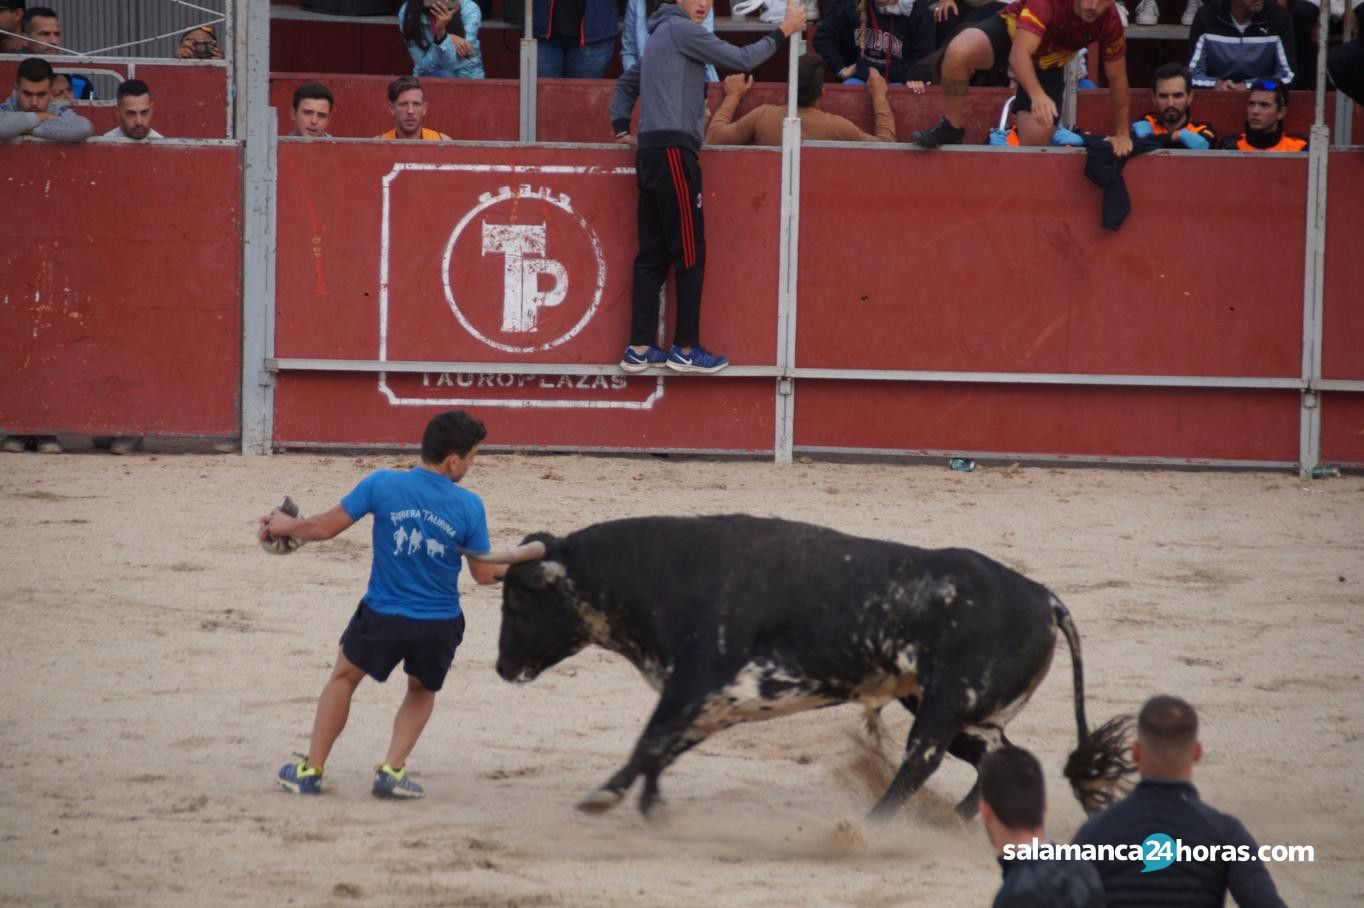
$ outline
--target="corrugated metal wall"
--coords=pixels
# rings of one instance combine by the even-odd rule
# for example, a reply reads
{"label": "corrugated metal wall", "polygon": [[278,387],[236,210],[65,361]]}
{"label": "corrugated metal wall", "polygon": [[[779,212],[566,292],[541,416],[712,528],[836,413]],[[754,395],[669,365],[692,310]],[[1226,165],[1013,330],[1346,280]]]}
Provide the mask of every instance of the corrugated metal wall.
{"label": "corrugated metal wall", "polygon": [[[216,15],[227,15],[230,0],[191,0],[192,5],[166,0],[38,0],[30,0],[29,6],[43,4],[51,6],[61,17],[64,45],[73,50],[87,53],[171,33],[172,36],[142,44],[101,52],[100,56],[172,57],[179,42],[179,35],[189,28],[212,20]],[[217,29],[224,45],[225,28]]]}

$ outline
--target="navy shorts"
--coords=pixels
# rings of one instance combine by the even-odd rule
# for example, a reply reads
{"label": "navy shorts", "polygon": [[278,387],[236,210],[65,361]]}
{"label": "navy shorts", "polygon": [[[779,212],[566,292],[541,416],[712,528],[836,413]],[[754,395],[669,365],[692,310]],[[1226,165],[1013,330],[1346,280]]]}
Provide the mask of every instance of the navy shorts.
{"label": "navy shorts", "polygon": [[[984,32],[989,39],[993,50],[995,69],[1007,73],[1009,57],[1012,49],[1012,40],[1009,35],[1007,23],[1001,16],[996,16],[971,26]],[[1063,100],[1065,85],[1064,67],[1052,69],[1035,69],[1035,73],[1044,91],[1056,105],[1059,113]],[[1031,97],[1019,85],[1012,109],[1016,113],[1031,111]]]}
{"label": "navy shorts", "polygon": [[441,688],[465,632],[465,619],[462,613],[453,620],[422,620],[376,612],[361,600],[340,640],[342,651],[347,659],[377,681],[384,682],[399,662],[403,663],[406,674],[416,678],[425,689],[434,692]]}

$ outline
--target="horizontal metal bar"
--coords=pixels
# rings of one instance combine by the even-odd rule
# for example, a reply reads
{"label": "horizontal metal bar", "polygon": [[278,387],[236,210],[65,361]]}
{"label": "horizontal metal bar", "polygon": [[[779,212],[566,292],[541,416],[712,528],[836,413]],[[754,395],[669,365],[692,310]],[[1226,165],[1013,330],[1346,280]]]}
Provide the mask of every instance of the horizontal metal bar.
{"label": "horizontal metal bar", "polygon": [[[527,363],[523,364],[494,363],[442,362],[276,358],[266,360],[267,371],[297,371],[417,373],[510,374],[519,375],[619,375],[624,374],[618,365],[558,364]],[[781,372],[774,366],[730,366],[724,370],[722,377],[777,378]],[[647,378],[664,376],[671,377],[694,377],[694,373],[681,373],[658,368],[639,373],[630,373],[632,377]],[[715,377],[710,374],[699,377]]]}
{"label": "horizontal metal bar", "polygon": [[1029,452],[1006,452],[884,448],[796,445],[793,450],[797,454],[871,456],[940,460],[967,458],[974,460],[1015,463],[1040,462],[1076,465],[1094,464],[1142,466],[1147,465],[1176,465],[1180,466],[1259,469],[1297,469],[1296,461],[1267,460],[1263,461],[1234,459],[1121,456],[1110,456],[1095,454],[1064,454]]}
{"label": "horizontal metal bar", "polygon": [[790,377],[810,379],[969,383],[1039,384],[1099,386],[1291,389],[1302,390],[1308,386],[1302,378],[1143,375],[1110,374],[981,372],[926,370],[850,370],[798,367],[791,370]]}
{"label": "horizontal metal bar", "polygon": [[[1236,388],[1282,390],[1306,390],[1307,382],[1299,378],[1252,378],[1209,376],[1091,375],[1076,373],[1026,373],[913,370],[850,370],[803,368],[781,370],[774,365],[730,366],[723,374],[729,377],[823,380],[1098,386],[1196,388]],[[617,365],[473,363],[469,362],[352,360],[312,358],[277,358],[266,361],[268,371],[298,371],[555,375],[617,375],[621,371]],[[652,370],[638,375],[686,375],[665,370]],[[1336,390],[1364,390],[1347,386]]]}
{"label": "horizontal metal bar", "polygon": [[1364,392],[1364,380],[1317,380],[1312,383],[1312,390],[1332,391]]}

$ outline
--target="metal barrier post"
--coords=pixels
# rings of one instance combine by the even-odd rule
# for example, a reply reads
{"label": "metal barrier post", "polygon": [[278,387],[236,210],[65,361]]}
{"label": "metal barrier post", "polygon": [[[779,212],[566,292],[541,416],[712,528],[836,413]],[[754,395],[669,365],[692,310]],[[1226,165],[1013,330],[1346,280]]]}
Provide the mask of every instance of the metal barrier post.
{"label": "metal barrier post", "polygon": [[241,435],[242,453],[269,454],[273,435],[273,373],[267,369],[267,360],[274,356],[276,193],[277,118],[268,98],[270,13],[268,0],[241,0],[239,7],[245,10],[238,22],[246,27],[237,30],[237,49],[245,48],[244,83],[237,83],[235,95],[242,104],[238,122],[244,122],[242,251],[243,267]]}
{"label": "metal barrier post", "polygon": [[[1319,462],[1321,422],[1319,384],[1322,377],[1322,334],[1327,184],[1330,132],[1324,121],[1326,84],[1326,44],[1325,40],[1317,56],[1317,74],[1314,123],[1310,132],[1309,159],[1306,206],[1306,229],[1304,261],[1302,376],[1308,387],[1303,391],[1300,421],[1299,472],[1306,477]],[[1328,35],[1329,4],[1322,3],[1320,13],[1320,35]]]}
{"label": "metal barrier post", "polygon": [[783,123],[782,158],[782,190],[780,216],[778,313],[776,364],[782,373],[777,379],[774,452],[776,464],[788,464],[792,461],[795,394],[794,380],[788,372],[794,367],[798,264],[801,123],[797,113],[798,62],[803,48],[803,39],[799,32],[790,36],[789,46],[787,116]]}
{"label": "metal barrier post", "polygon": [[537,97],[538,55],[537,42],[532,36],[533,10],[533,0],[525,0],[524,13],[524,28],[520,51],[519,97],[520,103],[519,142],[524,143],[534,143],[537,139]]}

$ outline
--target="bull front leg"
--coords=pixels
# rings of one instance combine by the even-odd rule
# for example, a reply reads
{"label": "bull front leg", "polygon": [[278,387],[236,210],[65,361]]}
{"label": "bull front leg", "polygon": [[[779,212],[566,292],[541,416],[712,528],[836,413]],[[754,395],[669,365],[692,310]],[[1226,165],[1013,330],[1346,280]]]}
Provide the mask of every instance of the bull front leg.
{"label": "bull front leg", "polygon": [[577,808],[585,813],[600,814],[618,805],[638,776],[643,775],[645,779],[639,802],[640,811],[647,816],[659,799],[658,779],[664,769],[683,753],[705,738],[709,733],[693,726],[703,703],[702,697],[683,695],[671,687],[666,687],[628,762],[603,785],[578,803]]}

